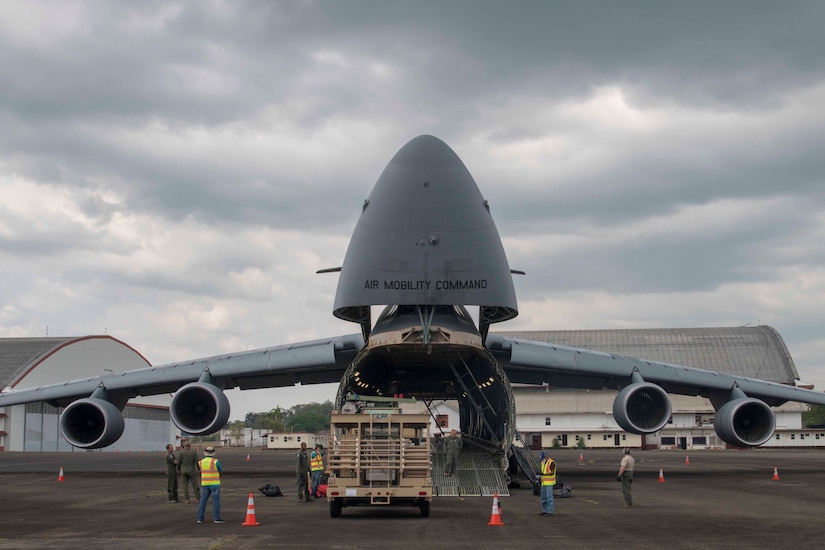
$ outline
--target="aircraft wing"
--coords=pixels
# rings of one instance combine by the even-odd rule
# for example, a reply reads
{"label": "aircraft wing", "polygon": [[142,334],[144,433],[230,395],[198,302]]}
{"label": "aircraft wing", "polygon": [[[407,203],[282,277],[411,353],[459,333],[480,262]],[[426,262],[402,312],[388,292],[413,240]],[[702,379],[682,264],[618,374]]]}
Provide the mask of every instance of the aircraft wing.
{"label": "aircraft wing", "polygon": [[102,388],[106,394],[105,399],[122,409],[128,399],[136,396],[172,393],[187,384],[208,378],[209,383],[219,389],[241,388],[248,389],[334,382],[339,382],[346,368],[365,344],[360,333],[332,338],[265,348],[162,365],[42,386],[29,389],[8,391],[0,394],[0,407],[38,401],[44,401],[56,406],[65,406],[79,399],[89,397]]}
{"label": "aircraft wing", "polygon": [[746,397],[758,399],[771,406],[778,406],[788,401],[825,405],[825,393],[757,379],[737,376],[701,369],[616,355],[585,349],[569,347],[493,334],[488,334],[486,345],[501,364],[511,383],[546,384],[553,386],[589,389],[622,389],[633,383],[642,381],[657,385],[667,392],[676,394],[707,397],[715,404],[731,400],[731,392],[740,397],[735,388],[739,389]]}

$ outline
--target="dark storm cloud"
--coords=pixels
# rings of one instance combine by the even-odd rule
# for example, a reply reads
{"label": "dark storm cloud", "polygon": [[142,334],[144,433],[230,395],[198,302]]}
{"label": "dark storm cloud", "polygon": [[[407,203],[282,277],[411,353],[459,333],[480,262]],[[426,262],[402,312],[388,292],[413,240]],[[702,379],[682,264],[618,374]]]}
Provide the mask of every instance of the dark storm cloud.
{"label": "dark storm cloud", "polygon": [[[267,132],[266,123],[287,124],[298,143],[334,120],[386,117],[394,127],[398,147],[426,120],[430,132],[449,137],[478,130],[479,107],[539,94],[547,100],[588,96],[596,85],[619,82],[626,87],[629,101],[647,105],[682,103],[716,109],[772,109],[787,88],[806,84],[822,73],[821,38],[816,26],[824,9],[817,4],[729,3],[700,7],[684,4],[513,3],[302,2],[278,3],[228,3],[212,10],[189,4],[166,13],[161,2],[125,8],[104,3],[89,4],[79,30],[51,47],[34,48],[9,40],[0,51],[0,74],[6,84],[0,92],[0,112],[13,131],[0,138],[4,154],[26,159],[22,171],[35,175],[60,162],[62,184],[85,186],[90,172],[108,180],[114,176],[130,185],[130,207],[162,212],[171,219],[189,214],[291,226],[302,220],[317,224],[340,219],[339,209],[316,202],[319,190],[296,170],[281,174],[277,165],[254,167],[199,158],[160,157],[119,142],[112,128],[140,128],[155,119],[184,132],[235,123]],[[383,64],[394,71],[395,93],[388,97],[363,75],[364,66],[342,67],[320,65],[314,55],[322,50]],[[374,165],[361,167],[359,174],[325,186],[324,195],[337,206],[356,193],[365,194],[386,160],[376,157]],[[493,131],[497,139],[553,130],[506,125]],[[644,181],[635,174],[618,174],[617,179]],[[280,113],[257,122],[265,112]],[[128,24],[146,19],[157,24]]]}

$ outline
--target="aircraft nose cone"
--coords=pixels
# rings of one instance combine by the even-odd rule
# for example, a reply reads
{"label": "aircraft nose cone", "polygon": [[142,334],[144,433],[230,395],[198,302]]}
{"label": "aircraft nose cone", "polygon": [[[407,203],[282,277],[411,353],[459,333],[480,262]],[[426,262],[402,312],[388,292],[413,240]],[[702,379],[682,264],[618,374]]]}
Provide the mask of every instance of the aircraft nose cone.
{"label": "aircraft nose cone", "polygon": [[462,164],[461,160],[449,146],[437,137],[429,135],[421,135],[411,140],[400,149],[389,163],[394,164],[410,166],[420,166],[425,164],[430,167],[435,168],[440,168]]}
{"label": "aircraft nose cone", "polygon": [[342,266],[335,303],[334,314],[349,321],[364,318],[365,306],[396,304],[443,305],[477,305],[501,308],[507,318],[516,315],[515,294],[508,263],[496,228],[486,203],[470,173],[452,149],[435,136],[423,135],[411,140],[399,150],[381,174],[363,208]]}
{"label": "aircraft nose cone", "polygon": [[359,225],[405,233],[424,233],[426,238],[433,231],[467,231],[494,224],[477,185],[461,160],[449,146],[435,136],[423,135],[412,139],[400,149],[384,170],[372,191],[359,221]]}

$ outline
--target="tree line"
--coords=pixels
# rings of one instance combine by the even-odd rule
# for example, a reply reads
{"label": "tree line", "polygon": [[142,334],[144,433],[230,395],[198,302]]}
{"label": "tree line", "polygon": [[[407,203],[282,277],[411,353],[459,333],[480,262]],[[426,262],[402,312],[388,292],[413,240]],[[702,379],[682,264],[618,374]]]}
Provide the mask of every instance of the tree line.
{"label": "tree line", "polygon": [[307,404],[296,405],[288,409],[276,407],[267,412],[250,412],[245,415],[245,419],[228,423],[226,428],[244,428],[263,429],[273,432],[317,432],[328,431],[333,405],[332,401],[328,400],[322,403],[315,402]]}
{"label": "tree line", "polygon": [[802,413],[802,423],[804,428],[813,428],[813,429],[825,427],[825,406],[817,405],[808,405],[809,409]]}

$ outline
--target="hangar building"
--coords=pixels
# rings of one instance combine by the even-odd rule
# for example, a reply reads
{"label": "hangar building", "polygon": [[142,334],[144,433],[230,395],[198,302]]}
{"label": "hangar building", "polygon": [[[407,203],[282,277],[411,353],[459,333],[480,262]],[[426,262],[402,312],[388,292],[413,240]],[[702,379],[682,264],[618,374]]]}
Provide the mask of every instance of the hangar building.
{"label": "hangar building", "polygon": [[[0,389],[28,388],[109,373],[149,367],[150,363],[138,352],[123,342],[107,335],[99,336],[28,338],[0,338]],[[0,451],[70,451],[77,450],[66,442],[59,433],[58,409],[45,403],[31,403],[0,408]],[[125,429],[122,438],[102,451],[161,450],[167,443],[175,441],[175,431],[169,415],[170,395],[159,395],[131,399],[124,410]]]}

